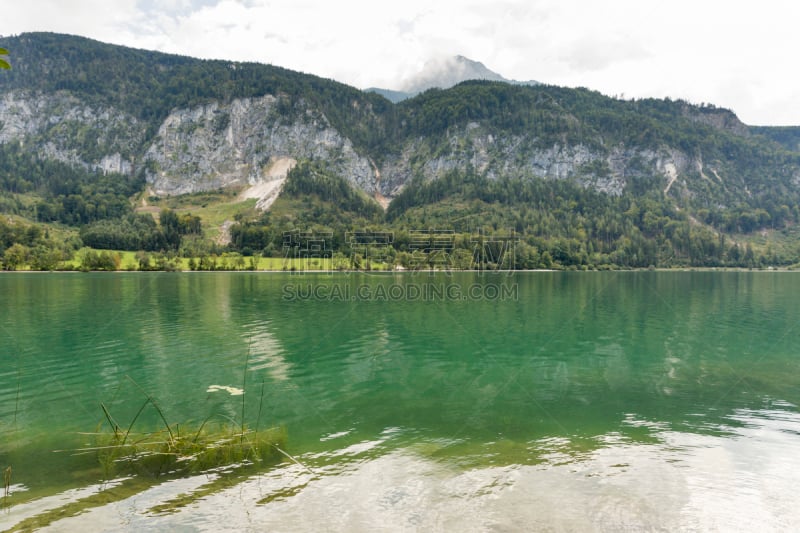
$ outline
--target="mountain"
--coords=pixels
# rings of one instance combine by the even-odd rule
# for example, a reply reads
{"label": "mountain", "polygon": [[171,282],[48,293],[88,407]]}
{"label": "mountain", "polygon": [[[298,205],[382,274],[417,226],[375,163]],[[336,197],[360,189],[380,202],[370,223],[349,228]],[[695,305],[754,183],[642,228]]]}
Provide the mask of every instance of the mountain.
{"label": "mountain", "polygon": [[749,130],[753,133],[763,136],[778,143],[788,150],[798,152],[800,152],[800,126],[782,126],[778,127],[750,127]]}
{"label": "mountain", "polygon": [[379,95],[385,98],[395,104],[407,99],[412,98],[414,94],[398,90],[385,89],[374,87],[370,87],[364,90],[365,92],[370,93],[374,93]]}
{"label": "mountain", "polygon": [[418,74],[404,82],[400,90],[394,90],[375,88],[366,89],[366,91],[380,94],[394,103],[410,98],[431,88],[447,89],[465,81],[476,80],[496,81],[522,85],[538,85],[535,81],[520,82],[507,79],[501,75],[487,68],[483,63],[471,60],[459,55],[450,57],[443,57],[427,61],[422,70]]}
{"label": "mountain", "polygon": [[[800,156],[795,129],[749,128],[730,110],[666,99],[618,100],[590,90],[486,80],[465,81],[446,89],[431,89],[399,103],[329,80],[268,65],[196,59],[111,45],[80,37],[34,32],[0,40],[0,46],[10,49],[14,68],[0,77],[0,211],[40,222],[58,222],[80,230],[85,242],[112,247],[112,231],[139,232],[141,237],[123,242],[178,246],[176,235],[152,236],[153,228],[142,220],[102,224],[132,216],[134,198],[138,213],[161,206],[188,205],[163,199],[188,194],[219,198],[254,198],[266,215],[241,213],[237,236],[250,224],[266,226],[272,249],[280,249],[280,233],[304,226],[326,228],[342,234],[356,224],[392,229],[417,227],[514,228],[539,255],[529,264],[545,266],[544,251],[559,265],[741,264],[744,243],[753,240],[762,256],[780,264],[800,256],[791,234],[800,217]],[[484,66],[462,58],[430,68],[421,80],[455,81],[439,75],[457,64],[462,75],[488,74]],[[5,249],[20,233],[0,229],[0,248]],[[221,235],[234,221],[214,218]],[[250,249],[269,248],[264,240],[248,242]],[[175,227],[196,227],[192,219],[171,223]],[[771,249],[761,238],[779,239]],[[389,210],[374,210],[377,201]]]}
{"label": "mountain", "polygon": [[471,60],[465,57],[459,56],[440,58],[428,61],[421,72],[411,79],[406,81],[402,89],[408,93],[417,94],[431,88],[447,89],[464,81],[475,80],[497,81],[518,84],[534,85],[538,82],[518,82],[507,79],[486,67],[483,63]]}

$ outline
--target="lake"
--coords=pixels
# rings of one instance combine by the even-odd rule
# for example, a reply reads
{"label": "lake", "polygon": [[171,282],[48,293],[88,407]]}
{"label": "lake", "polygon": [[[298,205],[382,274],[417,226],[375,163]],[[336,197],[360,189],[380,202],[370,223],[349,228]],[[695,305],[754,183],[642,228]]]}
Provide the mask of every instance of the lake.
{"label": "lake", "polygon": [[[800,274],[785,272],[526,272],[435,274],[145,273],[0,275],[0,469],[11,468],[6,496],[0,499],[0,530],[37,526],[50,531],[98,530],[447,531],[791,530],[800,526]],[[97,434],[111,432],[111,419],[138,435],[200,427],[208,421],[252,428],[282,428],[286,433],[282,461],[269,465],[224,465],[188,475],[110,477],[98,464]]]}

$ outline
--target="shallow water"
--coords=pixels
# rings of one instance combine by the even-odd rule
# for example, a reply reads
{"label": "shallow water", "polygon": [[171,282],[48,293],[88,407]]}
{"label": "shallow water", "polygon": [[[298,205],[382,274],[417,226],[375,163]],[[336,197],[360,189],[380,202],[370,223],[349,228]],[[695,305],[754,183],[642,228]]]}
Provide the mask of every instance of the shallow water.
{"label": "shallow water", "polygon": [[[462,531],[674,529],[725,530],[792,530],[800,524],[797,488],[800,477],[800,338],[800,276],[792,273],[726,272],[625,272],[617,273],[520,273],[512,275],[346,274],[17,274],[0,276],[0,432],[0,468],[12,465],[11,494],[0,503],[0,530],[37,517],[50,530],[100,529],[227,530],[447,530]],[[209,417],[254,426],[284,426],[288,432],[287,452],[299,462],[148,481],[104,480],[95,455],[74,452],[92,444],[90,433],[107,426],[100,402],[123,427],[134,419],[146,395],[152,395],[171,424],[197,425]],[[156,430],[162,422],[150,407],[136,419],[136,430]],[[47,510],[77,515],[56,520]]]}

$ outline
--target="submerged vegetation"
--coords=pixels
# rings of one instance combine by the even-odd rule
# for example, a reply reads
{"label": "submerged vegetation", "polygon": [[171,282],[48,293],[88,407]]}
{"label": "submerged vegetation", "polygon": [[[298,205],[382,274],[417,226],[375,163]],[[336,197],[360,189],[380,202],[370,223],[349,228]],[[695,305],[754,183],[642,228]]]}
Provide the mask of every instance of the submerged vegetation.
{"label": "submerged vegetation", "polygon": [[[75,457],[95,457],[95,468],[81,461],[81,472],[72,472],[73,477],[86,476],[91,485],[87,495],[36,513],[16,524],[13,530],[25,531],[46,526],[55,521],[134,496],[167,481],[203,473],[207,480],[195,490],[159,504],[149,511],[156,514],[173,512],[178,509],[286,460],[301,464],[286,451],[287,437],[286,427],[261,427],[264,387],[262,383],[257,415],[253,428],[245,423],[244,388],[210,385],[207,391],[210,395],[221,391],[236,401],[242,396],[240,421],[227,415],[212,413],[199,423],[171,423],[156,400],[128,376],[128,380],[145,398],[130,421],[120,424],[105,404],[100,404],[104,420],[95,432],[81,434],[93,441],[74,450],[54,450]],[[11,483],[12,468],[5,468],[3,506],[15,505]],[[246,377],[241,384],[246,386]]]}
{"label": "submerged vegetation", "polygon": [[[107,479],[112,479],[120,475],[147,475],[152,476],[193,474],[215,468],[249,463],[254,465],[275,463],[285,454],[286,430],[281,428],[259,429],[257,420],[255,430],[248,430],[244,423],[244,402],[242,406],[242,420],[238,424],[231,420],[224,423],[214,422],[210,414],[198,427],[169,423],[155,399],[143,391],[146,399],[132,420],[124,427],[117,422],[104,404],[100,404],[105,418],[110,427],[110,432],[97,433],[95,450]],[[140,416],[148,406],[154,409],[163,425],[158,431],[134,433],[133,429]],[[209,392],[223,390],[235,395],[229,387],[211,386]]]}
{"label": "submerged vegetation", "polygon": [[285,457],[281,451],[286,445],[286,431],[280,427],[257,431],[247,429],[242,433],[238,428],[222,425],[215,427],[203,426],[198,429],[177,424],[156,432],[138,433],[123,432],[117,427],[111,434],[98,434],[96,449],[98,458],[107,480],[126,475],[143,475],[153,477],[186,475],[205,472],[217,468],[238,465],[267,465],[279,463]]}

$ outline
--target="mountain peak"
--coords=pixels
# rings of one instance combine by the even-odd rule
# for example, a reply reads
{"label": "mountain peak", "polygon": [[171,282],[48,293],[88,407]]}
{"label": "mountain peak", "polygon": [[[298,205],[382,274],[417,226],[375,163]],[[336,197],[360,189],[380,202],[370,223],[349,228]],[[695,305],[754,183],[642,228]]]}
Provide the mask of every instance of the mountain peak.
{"label": "mountain peak", "polygon": [[534,85],[538,83],[534,81],[520,82],[508,79],[486,67],[482,62],[473,60],[461,55],[454,56],[444,56],[428,60],[418,74],[404,80],[399,91],[373,88],[366,90],[376,92],[395,102],[408,98],[432,88],[446,89],[468,80],[482,80],[497,81],[515,84],[521,84]]}
{"label": "mountain peak", "polygon": [[455,56],[443,57],[430,60],[426,62],[421,72],[406,81],[402,88],[404,92],[419,93],[431,88],[439,88],[446,89],[464,81],[475,79],[497,81],[508,81],[501,75],[487,68],[483,63],[469,59],[460,55]]}

